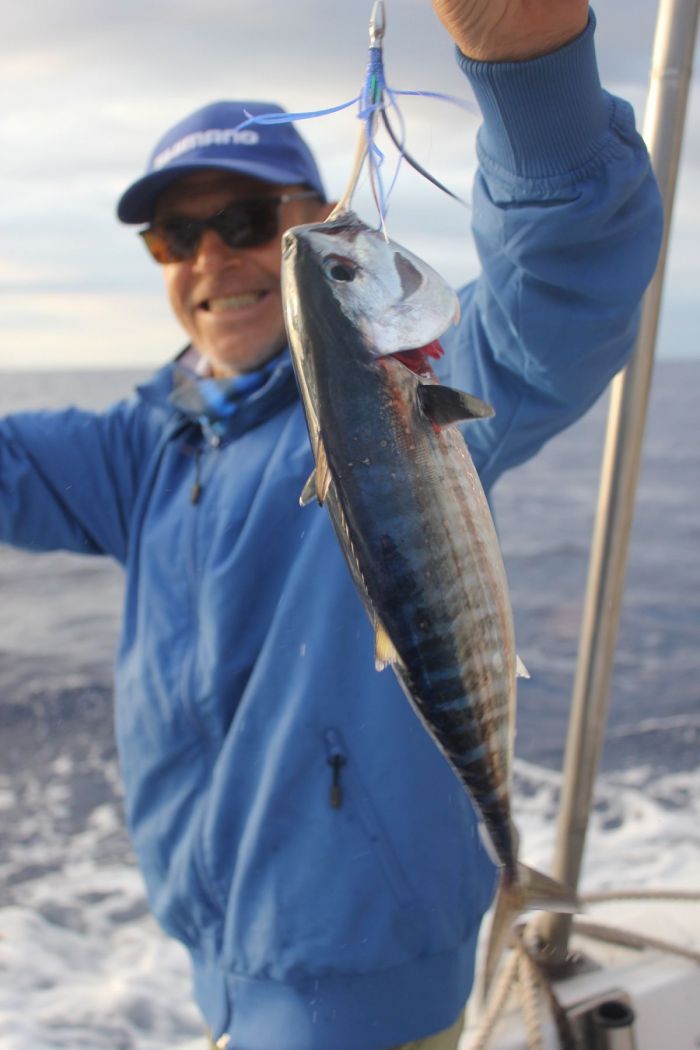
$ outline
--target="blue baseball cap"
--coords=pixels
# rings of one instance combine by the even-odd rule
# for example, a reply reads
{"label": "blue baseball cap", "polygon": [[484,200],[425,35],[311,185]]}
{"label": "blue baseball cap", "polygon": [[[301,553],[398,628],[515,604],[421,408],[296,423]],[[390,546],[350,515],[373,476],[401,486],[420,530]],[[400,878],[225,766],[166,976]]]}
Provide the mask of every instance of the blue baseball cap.
{"label": "blue baseball cap", "polygon": [[250,116],[286,112],[278,104],[261,101],[219,101],[199,109],[168,130],[157,143],[148,160],[145,174],[131,185],[119,199],[116,216],[124,223],[146,223],[152,220],[157,199],[164,189],[178,178],[203,170],[217,170],[247,175],[265,182],[280,184],[304,184],[317,191],[321,199],[325,201],[325,193],[319,172],[311,151],[291,122],[270,124],[260,123],[241,128]]}

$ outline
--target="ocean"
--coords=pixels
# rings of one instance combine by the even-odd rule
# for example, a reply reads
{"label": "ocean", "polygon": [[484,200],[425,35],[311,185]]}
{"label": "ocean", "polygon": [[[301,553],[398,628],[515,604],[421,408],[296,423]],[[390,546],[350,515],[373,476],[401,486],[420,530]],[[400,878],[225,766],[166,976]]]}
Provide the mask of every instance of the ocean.
{"label": "ocean", "polygon": [[[121,571],[106,560],[57,553],[32,555],[1,547],[0,570],[4,614],[0,619],[0,930],[0,1050],[60,1050],[202,1050],[202,1024],[190,999],[188,963],[184,951],[161,934],[150,916],[124,828],[112,729],[111,678],[122,591]],[[700,449],[695,432],[700,362],[661,362],[656,365],[611,694],[606,744],[597,786],[582,883],[584,890],[651,885],[697,888],[700,877],[700,776]],[[575,426],[551,442],[534,460],[503,477],[494,492],[494,505],[512,594],[519,653],[532,677],[520,681],[514,803],[526,862],[549,868],[606,414],[605,397]],[[0,384],[0,412],[75,404],[97,409],[128,393],[140,376],[135,373],[3,373]]]}

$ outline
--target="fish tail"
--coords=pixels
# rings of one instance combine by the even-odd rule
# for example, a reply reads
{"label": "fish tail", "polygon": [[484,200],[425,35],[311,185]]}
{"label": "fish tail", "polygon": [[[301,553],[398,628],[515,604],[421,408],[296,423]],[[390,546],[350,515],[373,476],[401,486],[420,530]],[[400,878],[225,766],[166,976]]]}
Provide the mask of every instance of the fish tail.
{"label": "fish tail", "polygon": [[583,905],[576,892],[557,880],[519,862],[517,888],[523,902],[520,910],[541,910],[574,914],[584,909]]}
{"label": "fish tail", "polygon": [[511,932],[519,915],[527,910],[540,910],[575,914],[584,908],[575,892],[556,880],[520,863],[517,866],[517,880],[510,879],[504,874],[498,889],[493,912],[482,981],[482,997],[486,999],[501,956],[510,941]]}

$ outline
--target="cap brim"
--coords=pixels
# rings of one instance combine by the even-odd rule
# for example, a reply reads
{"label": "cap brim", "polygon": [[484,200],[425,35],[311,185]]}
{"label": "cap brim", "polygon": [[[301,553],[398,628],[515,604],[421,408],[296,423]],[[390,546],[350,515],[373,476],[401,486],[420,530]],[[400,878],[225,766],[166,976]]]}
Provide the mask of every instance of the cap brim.
{"label": "cap brim", "polygon": [[[170,164],[166,169],[150,173],[136,181],[124,192],[117,205],[117,216],[120,221],[127,224],[140,224],[152,221],[157,201],[162,192],[170,185],[180,178],[205,170],[216,170],[249,176],[263,182],[284,185],[297,185],[309,181],[301,178],[298,171],[291,171],[254,162],[237,161],[228,161],[224,159],[214,159],[195,163]],[[321,199],[325,199],[322,188],[312,183],[312,188],[317,190]]]}

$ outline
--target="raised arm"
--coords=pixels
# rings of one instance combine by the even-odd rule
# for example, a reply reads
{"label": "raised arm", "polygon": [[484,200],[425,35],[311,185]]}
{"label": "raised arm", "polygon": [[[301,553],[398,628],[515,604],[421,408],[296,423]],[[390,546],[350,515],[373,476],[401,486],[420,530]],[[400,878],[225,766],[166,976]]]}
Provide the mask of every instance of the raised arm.
{"label": "raised arm", "polygon": [[[662,226],[660,201],[644,144],[636,131],[631,106],[601,90],[593,45],[595,21],[591,13],[584,30],[570,39],[570,31],[587,8],[579,2],[505,3],[458,3],[453,0],[434,0],[434,5],[462,49],[512,60],[481,61],[458,55],[484,116],[477,140],[479,163],[473,194],[473,231],[482,266],[481,278],[461,291],[462,317],[459,328],[445,336],[447,381],[483,396],[496,407],[495,418],[469,426],[466,436],[485,485],[489,488],[501,472],[533,455],[548,438],[574,421],[591,405],[629,356],[636,334],[641,296],[655,268]],[[560,33],[568,42],[535,58],[523,58]],[[524,34],[522,52],[516,55],[517,27],[531,13],[533,28]]]}

